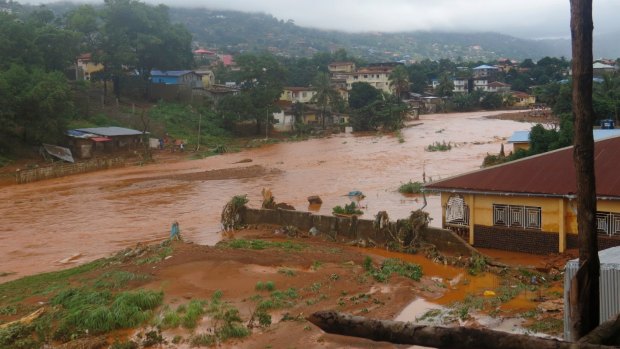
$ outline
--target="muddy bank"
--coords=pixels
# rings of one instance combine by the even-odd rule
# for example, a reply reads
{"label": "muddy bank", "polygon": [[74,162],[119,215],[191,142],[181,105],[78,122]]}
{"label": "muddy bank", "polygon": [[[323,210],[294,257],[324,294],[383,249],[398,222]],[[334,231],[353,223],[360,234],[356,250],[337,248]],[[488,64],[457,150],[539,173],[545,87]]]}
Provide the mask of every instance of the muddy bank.
{"label": "muddy bank", "polygon": [[[14,273],[0,278],[0,282],[35,273],[60,269],[99,258],[142,241],[159,241],[167,236],[172,222],[178,220],[185,238],[200,244],[213,244],[220,239],[219,215],[223,206],[233,195],[247,194],[252,208],[260,206],[262,187],[271,188],[278,202],[286,202],[299,209],[308,209],[307,195],[321,195],[323,206],[313,207],[318,213],[330,215],[332,207],[350,202],[345,194],[354,189],[366,193],[364,218],[370,218],[380,210],[386,210],[392,219],[404,218],[413,210],[424,205],[421,197],[404,196],[397,192],[398,186],[410,180],[421,181],[424,172],[427,179],[443,178],[479,168],[486,153],[499,151],[501,143],[515,131],[529,128],[528,124],[507,120],[492,120],[484,117],[494,113],[475,113],[423,115],[418,126],[402,129],[402,144],[397,137],[377,134],[360,136],[343,134],[301,142],[275,144],[232,154],[226,154],[199,160],[158,163],[141,167],[128,167],[20,185],[2,186],[0,197],[0,273]],[[434,219],[430,225],[440,225],[439,197],[428,197],[428,208]],[[453,143],[454,147],[449,152],[426,152],[424,148],[436,141]],[[252,164],[241,162],[251,158]]]}

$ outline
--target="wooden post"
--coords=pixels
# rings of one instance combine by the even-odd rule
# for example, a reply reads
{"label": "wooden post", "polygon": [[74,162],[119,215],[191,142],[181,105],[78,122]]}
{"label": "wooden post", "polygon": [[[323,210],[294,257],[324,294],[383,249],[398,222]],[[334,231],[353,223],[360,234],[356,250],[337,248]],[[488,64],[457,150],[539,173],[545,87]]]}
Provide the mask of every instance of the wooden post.
{"label": "wooden post", "polygon": [[566,207],[564,198],[560,198],[558,201],[558,227],[559,241],[558,252],[563,253],[566,248]]}
{"label": "wooden post", "polygon": [[570,0],[571,10],[572,62],[573,79],[572,92],[572,105],[575,122],[574,131],[574,150],[573,154],[575,167],[577,188],[577,213],[579,248],[579,260],[580,266],[570,291],[571,302],[570,306],[571,312],[570,317],[573,340],[577,340],[598,326],[600,309],[599,300],[599,284],[600,264],[598,256],[598,248],[595,216],[596,212],[596,195],[594,165],[594,157],[592,91],[593,66],[592,41],[593,30],[592,11],[592,0]]}

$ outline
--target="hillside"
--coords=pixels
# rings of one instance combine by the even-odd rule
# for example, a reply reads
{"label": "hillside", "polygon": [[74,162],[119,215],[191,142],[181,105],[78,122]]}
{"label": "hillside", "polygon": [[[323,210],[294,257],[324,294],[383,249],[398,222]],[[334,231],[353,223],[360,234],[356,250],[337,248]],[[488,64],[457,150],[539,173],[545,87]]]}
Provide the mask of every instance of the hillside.
{"label": "hillside", "polygon": [[267,14],[198,9],[171,8],[172,19],[185,24],[193,35],[195,42],[202,46],[219,49],[233,53],[248,51],[267,50],[285,56],[310,56],[319,51],[333,51],[342,47],[353,55],[369,61],[422,59],[427,58],[434,60],[444,58],[466,61],[485,61],[502,57],[510,57],[516,59],[532,58],[537,59],[547,56],[570,56],[570,44],[568,40],[527,40],[496,33],[453,33],[431,32],[383,33],[348,33],[333,31],[328,31],[299,27],[291,21],[280,20]]}

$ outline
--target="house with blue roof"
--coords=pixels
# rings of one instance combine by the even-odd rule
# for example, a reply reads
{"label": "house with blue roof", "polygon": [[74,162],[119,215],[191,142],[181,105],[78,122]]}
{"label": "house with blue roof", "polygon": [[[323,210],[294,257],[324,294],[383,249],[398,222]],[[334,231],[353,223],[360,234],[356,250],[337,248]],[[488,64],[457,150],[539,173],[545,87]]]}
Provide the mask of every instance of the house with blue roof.
{"label": "house with blue roof", "polygon": [[189,70],[172,70],[168,71],[156,70],[152,70],[150,74],[150,82],[155,84],[176,85],[185,85],[194,88],[199,88],[203,86],[202,81],[202,76],[193,71]]}
{"label": "house with blue roof", "polygon": [[499,68],[494,66],[485,65],[481,65],[474,68],[473,69],[473,77],[476,78],[491,78],[495,76],[499,71]]}
{"label": "house with blue roof", "polygon": [[[529,150],[530,146],[530,131],[515,131],[507,141],[508,144],[513,144],[513,152],[520,150]],[[594,141],[596,141],[608,138],[620,136],[620,129],[593,129],[593,135]]]}

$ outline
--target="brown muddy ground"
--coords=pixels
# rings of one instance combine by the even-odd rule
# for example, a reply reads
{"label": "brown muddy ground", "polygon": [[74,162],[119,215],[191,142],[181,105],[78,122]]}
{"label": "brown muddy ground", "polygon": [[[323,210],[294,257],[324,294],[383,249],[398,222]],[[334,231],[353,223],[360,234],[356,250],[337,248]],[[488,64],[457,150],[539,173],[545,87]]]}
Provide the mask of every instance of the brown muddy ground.
{"label": "brown muddy ground", "polygon": [[[396,136],[378,134],[362,135],[341,134],[300,142],[273,144],[254,149],[197,160],[178,161],[180,154],[160,153],[158,163],[146,166],[133,166],[19,185],[5,183],[0,189],[0,276],[1,282],[36,273],[57,270],[96,259],[140,242],[159,241],[167,236],[172,222],[178,221],[184,235],[188,240],[201,244],[215,244],[219,239],[219,217],[222,207],[233,195],[248,194],[252,208],[261,204],[261,188],[270,187],[278,202],[286,202],[301,210],[314,209],[323,214],[330,214],[334,206],[349,203],[345,194],[352,190],[360,190],[366,194],[364,202],[366,215],[371,216],[381,210],[387,210],[391,219],[406,217],[410,211],[421,207],[424,200],[418,196],[403,196],[397,192],[398,186],[410,180],[421,181],[424,173],[427,180],[442,178],[477,169],[486,153],[498,153],[501,143],[515,131],[527,129],[532,125],[509,120],[489,119],[484,117],[506,112],[465,113],[424,115],[402,131],[402,143]],[[427,209],[434,219],[433,224],[440,222],[439,197],[429,196]],[[429,152],[424,149],[433,142],[453,143],[453,150],[446,152]],[[310,208],[306,197],[319,194],[323,200],[323,206]],[[16,170],[14,166],[3,170]]]}

